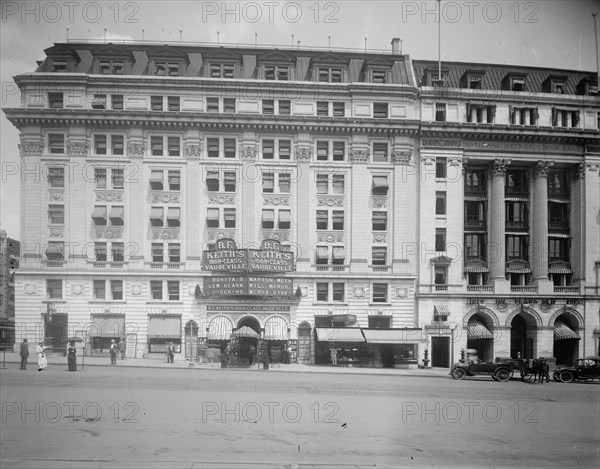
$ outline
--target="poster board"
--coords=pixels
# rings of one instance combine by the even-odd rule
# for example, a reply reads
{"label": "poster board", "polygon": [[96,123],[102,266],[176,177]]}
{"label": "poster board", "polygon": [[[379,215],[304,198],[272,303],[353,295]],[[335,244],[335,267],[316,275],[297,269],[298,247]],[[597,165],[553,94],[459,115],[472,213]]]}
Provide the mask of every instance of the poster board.
{"label": "poster board", "polygon": [[126,358],[136,358],[137,350],[137,334],[135,333],[129,333],[131,334],[127,334],[125,339],[126,345],[126,353],[125,351]]}

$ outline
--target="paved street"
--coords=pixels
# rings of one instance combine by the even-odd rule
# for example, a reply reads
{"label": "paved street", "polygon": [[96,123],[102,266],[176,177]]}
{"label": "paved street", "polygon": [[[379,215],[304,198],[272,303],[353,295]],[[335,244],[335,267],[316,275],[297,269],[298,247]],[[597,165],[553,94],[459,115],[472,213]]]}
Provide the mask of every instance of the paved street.
{"label": "paved street", "polygon": [[2,410],[1,468],[188,468],[419,467],[428,466],[481,467],[485,466],[598,467],[598,453],[600,385],[555,383],[536,385],[515,381],[500,383],[484,379],[457,381],[444,377],[276,372],[206,369],[110,367],[92,366],[73,374],[56,365],[45,371],[9,369],[0,370]]}

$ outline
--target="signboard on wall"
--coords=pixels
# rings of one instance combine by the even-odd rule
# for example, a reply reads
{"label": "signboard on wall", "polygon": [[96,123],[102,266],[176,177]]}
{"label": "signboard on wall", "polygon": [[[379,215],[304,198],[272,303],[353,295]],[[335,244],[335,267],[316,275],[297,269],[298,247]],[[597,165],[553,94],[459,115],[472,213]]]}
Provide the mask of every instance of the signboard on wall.
{"label": "signboard on wall", "polygon": [[244,296],[288,297],[293,295],[293,283],[291,278],[264,277],[254,276],[214,276],[204,278],[204,292],[206,296],[211,297]]}
{"label": "signboard on wall", "polygon": [[277,240],[264,240],[261,245],[260,249],[238,249],[234,240],[228,238],[219,240],[214,243],[214,249],[204,251],[202,261],[202,270],[220,272],[280,272],[282,273],[295,271],[294,253],[286,251]]}

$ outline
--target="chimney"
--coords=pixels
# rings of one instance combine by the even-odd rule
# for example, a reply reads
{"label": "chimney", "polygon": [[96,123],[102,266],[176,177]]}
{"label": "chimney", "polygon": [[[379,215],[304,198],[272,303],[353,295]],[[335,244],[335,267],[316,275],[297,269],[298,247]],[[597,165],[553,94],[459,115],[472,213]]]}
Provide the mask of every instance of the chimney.
{"label": "chimney", "polygon": [[399,38],[393,38],[391,42],[392,48],[392,54],[396,54],[397,55],[402,53],[401,50],[401,39]]}

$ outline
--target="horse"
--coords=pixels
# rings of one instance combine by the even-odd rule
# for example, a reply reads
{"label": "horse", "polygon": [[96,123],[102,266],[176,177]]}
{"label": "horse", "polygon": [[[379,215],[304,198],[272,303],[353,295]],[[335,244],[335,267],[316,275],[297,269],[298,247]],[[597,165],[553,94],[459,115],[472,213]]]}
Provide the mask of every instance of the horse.
{"label": "horse", "polygon": [[550,380],[549,375],[549,366],[545,359],[533,359],[533,365],[530,371],[533,376],[533,383],[536,383],[536,379],[539,384],[543,384],[544,378],[548,384]]}

